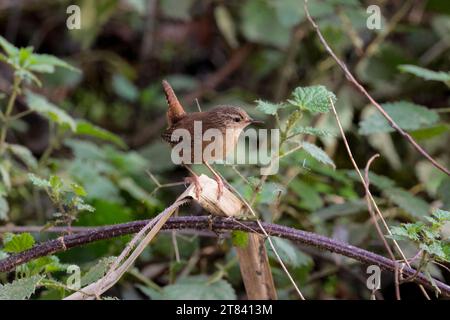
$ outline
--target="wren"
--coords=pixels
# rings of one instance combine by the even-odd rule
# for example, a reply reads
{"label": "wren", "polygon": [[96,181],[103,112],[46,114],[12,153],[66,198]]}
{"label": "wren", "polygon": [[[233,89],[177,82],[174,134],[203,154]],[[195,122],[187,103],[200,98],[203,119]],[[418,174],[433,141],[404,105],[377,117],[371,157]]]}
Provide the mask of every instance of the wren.
{"label": "wren", "polygon": [[[224,160],[228,154],[234,150],[237,144],[239,136],[245,127],[251,124],[261,124],[263,122],[252,119],[242,108],[234,106],[218,106],[207,111],[199,112],[186,113],[184,109],[178,100],[170,84],[164,79],[162,83],[168,105],[167,117],[168,127],[162,134],[162,138],[172,146],[176,145],[180,141],[173,136],[174,131],[178,129],[186,129],[190,134],[191,139],[190,143],[191,149],[191,163],[194,163],[194,152],[193,148],[196,139],[202,139],[203,133],[210,129],[216,129],[221,135],[222,139],[210,141],[201,141],[202,150],[212,143],[216,143],[213,149],[221,151],[205,155],[202,151],[201,162],[213,173],[218,185],[218,200],[223,193],[224,183],[222,179],[211,166],[212,162],[218,160]],[[195,185],[197,198],[201,190],[197,174],[191,169],[187,163],[182,163],[192,175],[192,181]],[[194,126],[195,122],[201,122],[201,136],[194,134]]]}

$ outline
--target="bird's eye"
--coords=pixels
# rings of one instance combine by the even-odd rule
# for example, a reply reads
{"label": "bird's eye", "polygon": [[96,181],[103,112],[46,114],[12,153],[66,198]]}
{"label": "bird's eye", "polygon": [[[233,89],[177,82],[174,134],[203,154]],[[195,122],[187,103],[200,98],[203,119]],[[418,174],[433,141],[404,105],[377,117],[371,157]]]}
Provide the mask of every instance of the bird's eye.
{"label": "bird's eye", "polygon": [[237,117],[236,116],[233,120],[236,122],[240,122],[241,120],[241,118]]}

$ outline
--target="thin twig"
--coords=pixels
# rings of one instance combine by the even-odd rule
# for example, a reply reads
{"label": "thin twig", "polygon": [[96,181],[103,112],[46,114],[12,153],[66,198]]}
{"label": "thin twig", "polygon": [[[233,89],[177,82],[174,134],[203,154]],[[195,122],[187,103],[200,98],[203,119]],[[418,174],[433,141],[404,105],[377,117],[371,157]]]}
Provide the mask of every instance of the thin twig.
{"label": "thin twig", "polygon": [[[330,97],[329,101],[341,134],[347,152],[352,164],[356,171],[364,187],[366,193],[368,197],[369,197],[376,212],[388,234],[392,237],[392,234],[389,227],[386,222],[375,200],[372,195],[366,182],[360,171],[358,166],[354,158],[341,123],[332,99]],[[407,259],[402,250],[395,239],[393,237],[392,240],[396,249],[401,256],[403,260],[408,265],[406,266],[411,267]],[[420,284],[420,287],[424,295],[429,299],[429,297],[424,288]]]}
{"label": "thin twig", "polygon": [[[377,232],[378,236],[383,243],[391,259],[395,262],[395,257],[378,223],[377,218],[373,210],[367,191],[365,196],[369,212]],[[371,164],[376,158],[380,156],[379,154],[376,154],[370,158],[366,165],[365,170],[365,179],[368,189],[370,188],[369,170]],[[396,296],[397,300],[401,300],[399,285],[398,276],[398,265],[396,267],[394,278]]]}
{"label": "thin twig", "polygon": [[318,36],[320,41],[327,51],[341,68],[344,72],[348,80],[355,85],[358,90],[365,95],[370,102],[375,106],[382,115],[388,122],[391,127],[397,131],[411,143],[413,147],[433,164],[437,168],[443,172],[450,176],[450,171],[446,168],[440,164],[419,145],[407,132],[403,130],[381,106],[367,91],[355,78],[352,74],[348,69],[345,63],[338,58],[327,42],[324,38],[318,26],[311,16],[308,9],[307,4],[307,0],[304,0],[304,6],[307,18],[310,22],[315,30]]}

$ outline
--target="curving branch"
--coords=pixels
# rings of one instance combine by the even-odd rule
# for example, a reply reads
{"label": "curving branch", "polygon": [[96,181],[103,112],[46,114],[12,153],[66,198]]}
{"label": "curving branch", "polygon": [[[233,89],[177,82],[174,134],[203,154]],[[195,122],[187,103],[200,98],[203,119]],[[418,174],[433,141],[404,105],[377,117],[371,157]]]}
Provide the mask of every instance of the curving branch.
{"label": "curving branch", "polygon": [[[0,272],[7,272],[12,270],[17,266],[25,263],[36,258],[67,250],[71,248],[97,241],[135,233],[145,226],[150,220],[142,220],[133,222],[95,228],[87,231],[61,237],[40,244],[26,251],[9,257],[0,261]],[[261,223],[269,235],[287,239],[299,243],[315,247],[319,249],[337,253],[354,259],[368,265],[377,265],[382,269],[394,273],[396,269],[396,262],[390,259],[346,243],[313,233],[271,223]],[[256,222],[250,221],[237,221],[226,218],[216,217],[212,219],[207,216],[189,216],[183,217],[170,218],[161,229],[170,230],[210,230],[218,233],[233,230],[247,231],[251,230],[256,231],[260,230]],[[420,273],[412,280],[431,289],[434,288],[425,274]],[[437,286],[445,296],[450,296],[450,286],[442,282],[434,280]],[[401,273],[407,277],[415,275],[416,270],[405,265]]]}

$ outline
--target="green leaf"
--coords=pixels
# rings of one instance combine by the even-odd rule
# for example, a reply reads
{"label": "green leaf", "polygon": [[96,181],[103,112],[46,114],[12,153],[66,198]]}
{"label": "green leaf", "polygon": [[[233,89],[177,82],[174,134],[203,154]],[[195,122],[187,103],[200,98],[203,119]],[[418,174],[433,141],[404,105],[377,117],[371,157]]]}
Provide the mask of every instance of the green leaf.
{"label": "green leaf", "polygon": [[34,185],[40,188],[51,188],[51,185],[49,181],[38,177],[31,173],[27,175],[29,179],[32,183]]}
{"label": "green leaf", "polygon": [[448,211],[440,209],[435,208],[433,211],[432,215],[438,219],[438,220],[442,222],[443,221],[450,221],[450,211]]}
{"label": "green leaf", "polygon": [[[389,115],[399,126],[401,128],[405,130],[416,130],[429,127],[437,123],[439,119],[439,115],[437,113],[422,106],[405,101],[398,101],[400,102],[386,103],[382,105],[383,108]],[[359,123],[359,133],[363,135],[367,135],[375,133],[388,132],[396,131],[388,124],[388,121],[378,112],[372,114],[368,117]]]}
{"label": "green leaf", "polygon": [[199,276],[191,276],[182,278],[175,284],[164,287],[163,290],[162,298],[168,300],[187,300],[185,299],[194,300],[236,300],[236,295],[234,290],[228,282],[224,280],[219,280],[212,283],[208,283],[208,277],[201,275]]}
{"label": "green leaf", "polygon": [[84,120],[76,120],[76,133],[82,135],[87,135],[91,136],[107,141],[111,142],[119,146],[119,147],[126,148],[125,142],[117,135],[95,125],[88,122]]}
{"label": "green leaf", "polygon": [[433,71],[428,69],[413,65],[409,65],[405,64],[406,65],[402,65],[398,66],[399,70],[403,72],[409,73],[426,80],[439,81],[447,83],[450,82],[450,72],[438,71]]}
{"label": "green leaf", "polygon": [[438,242],[434,242],[430,244],[421,243],[419,246],[419,247],[432,255],[433,255],[442,259],[446,260],[446,254],[443,249],[442,245]]}
{"label": "green leaf", "polygon": [[4,247],[3,251],[10,253],[18,253],[29,249],[33,247],[35,241],[31,234],[27,233],[15,234],[14,234],[9,233],[5,234],[3,242],[4,242]]}
{"label": "green leaf", "polygon": [[54,67],[60,67],[76,72],[81,72],[79,69],[74,67],[68,63],[54,56],[46,54],[32,54],[31,61],[30,65],[28,69],[37,72],[50,73],[54,73]]}
{"label": "green leaf", "polygon": [[6,40],[5,38],[0,35],[0,45],[5,52],[9,57],[12,57],[18,54],[19,50],[19,49]]}
{"label": "green leaf", "polygon": [[26,101],[29,108],[45,116],[49,119],[61,125],[68,125],[72,131],[76,132],[76,122],[64,111],[55,105],[50,102],[44,97],[40,95],[33,93],[30,91],[26,91]]}
{"label": "green leaf", "polygon": [[113,77],[112,84],[113,88],[117,95],[126,100],[132,102],[136,101],[139,95],[139,92],[135,85],[122,75],[118,74],[120,75],[114,75]]}
{"label": "green leaf", "polygon": [[302,148],[310,155],[315,159],[322,163],[329,165],[335,168],[335,165],[333,161],[323,150],[315,145],[308,142],[303,142],[302,144]]}
{"label": "green leaf", "polygon": [[81,286],[85,286],[90,284],[98,280],[104,276],[113,262],[114,262],[116,258],[114,257],[107,257],[102,259],[95,265],[85,274],[81,277]]}
{"label": "green leaf", "polygon": [[257,104],[256,109],[266,114],[273,115],[275,115],[279,109],[286,107],[286,105],[282,103],[275,104],[275,103],[268,102],[260,100],[257,100],[256,102]]}
{"label": "green leaf", "polygon": [[398,188],[393,188],[385,192],[386,196],[394,203],[402,209],[411,215],[416,218],[422,218],[428,214],[429,206],[425,201],[419,198],[414,196],[410,193],[405,190]]}
{"label": "green leaf", "polygon": [[336,100],[336,97],[333,92],[327,90],[325,86],[318,85],[320,86],[298,87],[292,92],[293,99],[288,100],[289,103],[303,110],[306,110],[313,113],[324,113],[328,112],[331,107],[330,102],[330,98],[335,104]]}
{"label": "green leaf", "polygon": [[241,27],[243,35],[249,40],[253,42],[281,47],[285,47],[289,44],[290,38],[290,28],[282,25],[277,19],[275,10],[271,7],[267,1],[255,0],[249,0],[244,3],[240,11],[241,13]]}
{"label": "green leaf", "polygon": [[77,195],[81,197],[83,197],[87,196],[87,193],[83,187],[75,183],[73,183],[70,185],[73,192]]}
{"label": "green leaf", "polygon": [[4,285],[0,285],[0,300],[24,300],[29,298],[34,293],[36,288],[39,283],[44,277],[40,275],[36,275],[31,277],[19,279],[11,283]]}
{"label": "green leaf", "polygon": [[249,238],[247,233],[243,231],[238,230],[234,230],[231,235],[232,237],[232,241],[233,245],[240,248],[244,248],[247,247]]}
{"label": "green leaf", "polygon": [[[302,252],[289,241],[284,239],[274,237],[272,239],[274,246],[279,254],[282,260],[286,263],[294,267],[300,267],[307,266],[312,264],[312,259],[307,255]],[[274,258],[273,252],[270,246],[267,245],[268,253]]]}
{"label": "green leaf", "polygon": [[53,191],[58,192],[60,191],[63,186],[63,182],[62,181],[58,176],[54,175],[52,175],[49,180],[50,184],[51,187]]}
{"label": "green leaf", "polygon": [[[372,172],[369,172],[369,179],[370,185],[372,185],[376,187],[381,190],[384,190],[395,187],[395,181],[385,176],[379,175]],[[351,179],[357,182],[361,181],[359,176],[355,170],[350,170],[346,171],[346,173]],[[365,178],[365,171],[361,168],[360,171],[361,175]]]}
{"label": "green leaf", "polygon": [[365,211],[367,211],[367,204],[365,200],[353,200],[355,201],[344,202],[346,203],[333,204],[316,211],[311,215],[315,219],[319,219],[320,221],[324,221],[330,219],[358,213]]}
{"label": "green leaf", "polygon": [[290,135],[292,136],[302,134],[311,135],[321,137],[330,137],[335,136],[335,133],[325,129],[310,127],[296,126],[290,131]]}
{"label": "green leaf", "polygon": [[0,195],[0,220],[1,220],[5,221],[9,219],[8,218],[9,206],[7,201],[4,197]]}
{"label": "green leaf", "polygon": [[21,145],[15,144],[8,144],[8,149],[17,157],[27,165],[27,167],[32,168],[36,168],[37,166],[37,161],[30,150],[27,148]]}

